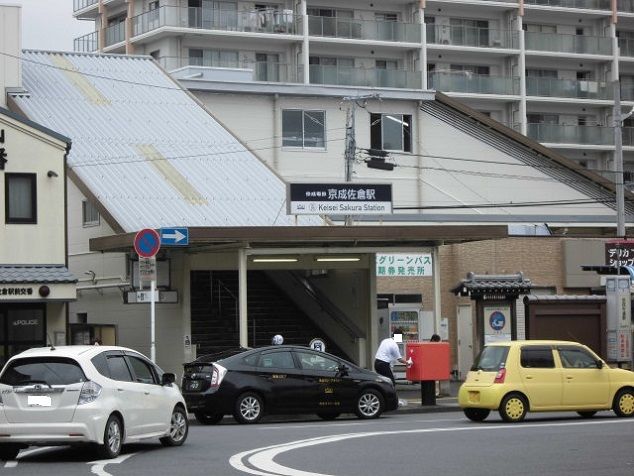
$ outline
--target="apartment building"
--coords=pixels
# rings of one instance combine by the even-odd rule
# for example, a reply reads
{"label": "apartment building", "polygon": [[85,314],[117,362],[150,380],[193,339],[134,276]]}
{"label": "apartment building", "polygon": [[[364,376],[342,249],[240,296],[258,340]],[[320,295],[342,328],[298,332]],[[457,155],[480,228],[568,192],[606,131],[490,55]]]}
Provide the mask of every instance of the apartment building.
{"label": "apartment building", "polygon": [[[615,79],[620,79],[620,94],[624,112],[634,105],[634,0],[529,0],[507,1],[471,0],[378,0],[373,2],[321,0],[242,1],[238,0],[74,0],[75,18],[96,22],[94,32],[75,40],[75,51],[150,54],[169,71],[173,72],[193,91],[207,91],[206,105],[244,140],[263,139],[270,130],[241,127],[233,112],[225,109],[226,102],[212,96],[216,92],[237,93],[230,98],[233,106],[261,108],[260,100],[268,94],[283,98],[287,94],[311,98],[318,90],[316,105],[328,103],[337,110],[339,95],[367,90],[379,93],[384,100],[395,99],[412,103],[408,108],[416,107],[416,90],[440,90],[518,131],[610,178],[615,146],[612,113]],[[301,138],[296,131],[282,131],[284,142],[269,147],[297,145],[301,139],[301,149],[325,148],[325,133],[306,130]],[[628,118],[622,127],[625,170],[634,171],[634,121]],[[322,120],[318,106],[309,118],[315,125]],[[393,145],[398,150],[417,153],[405,144]],[[271,105],[271,120],[284,113]],[[281,170],[281,174],[291,178],[294,172]],[[329,151],[341,157],[338,146]]]}

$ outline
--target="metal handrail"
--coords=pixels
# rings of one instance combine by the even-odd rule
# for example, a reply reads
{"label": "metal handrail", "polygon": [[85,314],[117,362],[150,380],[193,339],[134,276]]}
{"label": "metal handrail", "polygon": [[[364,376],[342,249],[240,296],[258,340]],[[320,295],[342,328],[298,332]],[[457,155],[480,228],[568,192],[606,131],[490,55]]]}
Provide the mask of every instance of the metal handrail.
{"label": "metal handrail", "polygon": [[345,328],[349,335],[354,338],[365,338],[366,336],[364,331],[348,318],[348,316],[344,313],[319,289],[312,285],[308,279],[296,272],[291,271],[289,273],[293,280],[305,290],[307,295],[317,303],[326,314]]}

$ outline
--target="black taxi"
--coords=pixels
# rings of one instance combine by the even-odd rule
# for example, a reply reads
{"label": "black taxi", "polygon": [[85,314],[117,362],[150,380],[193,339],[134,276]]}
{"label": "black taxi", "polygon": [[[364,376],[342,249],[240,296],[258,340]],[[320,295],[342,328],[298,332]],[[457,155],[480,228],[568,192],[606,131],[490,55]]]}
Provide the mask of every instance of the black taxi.
{"label": "black taxi", "polygon": [[238,349],[200,357],[184,366],[182,392],[189,411],[193,413],[201,424],[216,424],[226,415],[231,414],[240,423],[256,423],[266,414],[284,414],[315,413],[325,420],[337,418],[341,413],[354,413],[360,418],[377,418],[385,411],[395,410],[398,406],[398,399],[394,387],[389,379],[327,353],[300,346],[278,345],[254,349]]}

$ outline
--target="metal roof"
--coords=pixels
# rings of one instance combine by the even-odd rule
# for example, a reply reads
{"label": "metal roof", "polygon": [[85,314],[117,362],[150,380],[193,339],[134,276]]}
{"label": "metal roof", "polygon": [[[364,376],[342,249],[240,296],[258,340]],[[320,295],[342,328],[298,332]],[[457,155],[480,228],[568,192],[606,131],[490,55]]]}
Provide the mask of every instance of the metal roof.
{"label": "metal roof", "polygon": [[87,189],[115,222],[114,228],[128,233],[146,227],[155,228],[173,226],[261,226],[322,225],[322,220],[317,217],[293,217],[286,215],[285,201],[286,195],[285,183],[223,127],[186,91],[168,76],[150,57],[34,51],[23,51],[23,85],[26,91],[11,96],[19,109],[30,119],[70,137],[74,144],[68,158],[69,175],[78,178],[82,190]]}
{"label": "metal roof", "polygon": [[57,265],[0,265],[0,283],[4,284],[23,283],[76,283],[77,279],[65,266]]}

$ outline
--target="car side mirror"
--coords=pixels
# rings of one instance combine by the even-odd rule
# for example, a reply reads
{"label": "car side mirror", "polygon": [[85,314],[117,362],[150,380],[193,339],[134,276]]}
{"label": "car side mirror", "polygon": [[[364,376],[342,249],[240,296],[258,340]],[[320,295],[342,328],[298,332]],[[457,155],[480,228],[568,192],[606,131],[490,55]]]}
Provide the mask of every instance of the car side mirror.
{"label": "car side mirror", "polygon": [[340,364],[338,368],[338,374],[342,376],[347,376],[350,369],[347,365],[343,364]]}
{"label": "car side mirror", "polygon": [[161,383],[163,386],[167,386],[172,384],[176,381],[176,377],[174,373],[164,373],[162,376]]}
{"label": "car side mirror", "polygon": [[598,369],[602,369],[604,365],[602,360],[597,360],[596,363]]}

